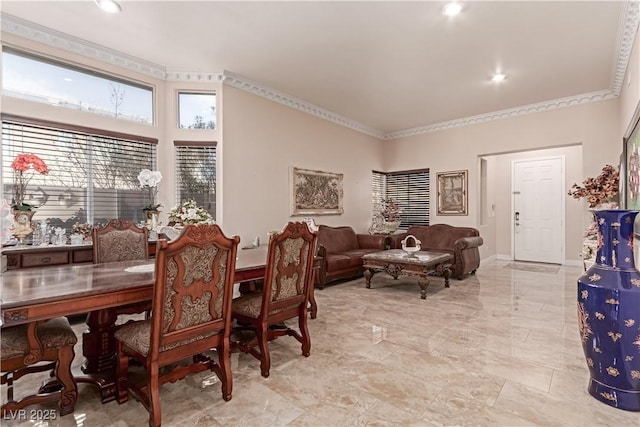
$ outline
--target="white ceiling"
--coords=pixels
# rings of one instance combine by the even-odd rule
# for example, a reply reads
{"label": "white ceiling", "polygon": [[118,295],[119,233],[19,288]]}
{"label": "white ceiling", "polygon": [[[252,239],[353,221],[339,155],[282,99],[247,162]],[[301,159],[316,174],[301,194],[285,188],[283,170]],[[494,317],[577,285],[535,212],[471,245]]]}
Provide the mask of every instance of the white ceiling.
{"label": "white ceiling", "polygon": [[[243,78],[284,93],[374,129],[385,135],[505,110],[567,98],[601,99],[618,96],[638,22],[637,3],[606,1],[464,2],[464,13],[452,19],[442,15],[443,1],[413,2],[386,1],[314,2],[121,1],[122,13],[111,15],[103,13],[92,0],[74,1],[1,1],[2,13],[123,53],[172,71],[219,73],[227,70]],[[489,80],[496,69],[507,73],[508,79],[498,86]]]}

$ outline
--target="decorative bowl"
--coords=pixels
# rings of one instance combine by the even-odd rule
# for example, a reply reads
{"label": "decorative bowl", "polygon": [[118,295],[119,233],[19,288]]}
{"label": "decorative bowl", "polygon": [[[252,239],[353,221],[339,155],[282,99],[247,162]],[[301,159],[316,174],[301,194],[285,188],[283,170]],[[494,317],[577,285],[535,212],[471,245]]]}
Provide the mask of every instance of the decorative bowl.
{"label": "decorative bowl", "polygon": [[[412,235],[408,235],[401,241],[402,249],[402,250],[406,252],[406,256],[409,257],[415,257],[414,253],[420,251],[421,247],[421,241],[416,238],[416,237]],[[410,238],[414,242],[413,246],[408,246],[407,244]]]}

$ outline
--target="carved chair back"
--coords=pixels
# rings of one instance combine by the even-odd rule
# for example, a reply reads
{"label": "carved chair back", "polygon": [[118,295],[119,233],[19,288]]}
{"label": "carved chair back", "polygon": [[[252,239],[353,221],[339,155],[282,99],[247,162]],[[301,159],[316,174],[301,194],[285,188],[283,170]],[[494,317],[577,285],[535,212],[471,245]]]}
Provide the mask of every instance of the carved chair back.
{"label": "carved chair back", "polygon": [[145,260],[149,258],[148,245],[148,230],[137,226],[129,220],[111,219],[103,228],[93,228],[93,263],[100,263],[137,260]]}
{"label": "carved chair back", "polygon": [[[163,358],[163,354],[172,349],[182,346],[186,347],[185,355],[194,354],[216,346],[224,339],[228,342],[231,331],[231,309],[237,249],[240,240],[238,236],[227,238],[217,224],[187,225],[180,236],[171,242],[159,241],[156,259],[156,285],[154,289],[150,350],[149,356],[151,360]],[[210,337],[218,336],[217,342],[211,342]],[[197,345],[201,339],[204,344]]]}
{"label": "carved chair back", "polygon": [[282,232],[272,235],[269,242],[262,301],[261,315],[262,319],[279,313],[279,321],[302,315],[302,309],[306,310],[310,295],[310,286],[313,286],[313,263],[317,239],[317,234],[310,231],[307,224],[303,222],[290,222],[285,227]]}

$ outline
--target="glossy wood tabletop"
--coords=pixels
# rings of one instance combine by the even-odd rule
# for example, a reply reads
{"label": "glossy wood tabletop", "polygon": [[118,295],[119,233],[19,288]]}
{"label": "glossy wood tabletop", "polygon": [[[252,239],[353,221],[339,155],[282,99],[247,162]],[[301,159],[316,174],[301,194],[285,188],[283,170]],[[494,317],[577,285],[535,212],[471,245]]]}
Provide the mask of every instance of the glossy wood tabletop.
{"label": "glossy wood tabletop", "polygon": [[[98,264],[69,265],[8,271],[0,275],[2,322],[3,326],[15,325],[37,320],[44,320],[61,315],[71,315],[150,300],[154,281],[153,260],[147,261],[132,261]],[[267,250],[267,245],[258,248],[238,251],[238,257],[236,263],[236,282],[259,279],[264,276]],[[144,269],[143,265],[150,266]]]}

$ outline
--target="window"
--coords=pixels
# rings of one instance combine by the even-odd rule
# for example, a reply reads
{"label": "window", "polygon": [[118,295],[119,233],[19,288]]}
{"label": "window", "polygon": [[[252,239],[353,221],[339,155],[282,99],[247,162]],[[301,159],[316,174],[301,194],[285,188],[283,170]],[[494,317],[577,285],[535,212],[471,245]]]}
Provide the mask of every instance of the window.
{"label": "window", "polygon": [[412,225],[429,225],[429,203],[430,199],[429,190],[429,169],[416,170],[397,172],[391,172],[385,173],[376,171],[372,171],[372,193],[373,215],[377,214],[380,210],[381,206],[381,200],[385,198],[392,198],[401,207],[401,228],[407,228]]}
{"label": "window", "polygon": [[216,128],[216,93],[182,93],[178,93],[179,129],[205,129],[212,130]]}
{"label": "window", "polygon": [[48,122],[2,115],[3,191],[9,198],[13,191],[13,172],[10,165],[17,154],[32,153],[40,156],[50,169],[49,175],[34,174],[27,187],[25,202],[39,207],[32,220],[37,221],[48,220],[52,226],[66,228],[69,235],[73,225],[77,222],[83,223],[102,224],[113,218],[127,219],[142,223],[146,217],[142,210],[148,192],[140,187],[137,176],[141,168],[154,169],[156,154],[156,140]]}
{"label": "window", "polygon": [[207,142],[174,141],[176,155],[177,203],[190,199],[196,201],[197,205],[206,209],[216,220],[216,141]]}
{"label": "window", "polygon": [[126,120],[149,124],[153,123],[153,90],[149,87],[54,61],[6,49],[2,54],[2,95],[19,98]]}

